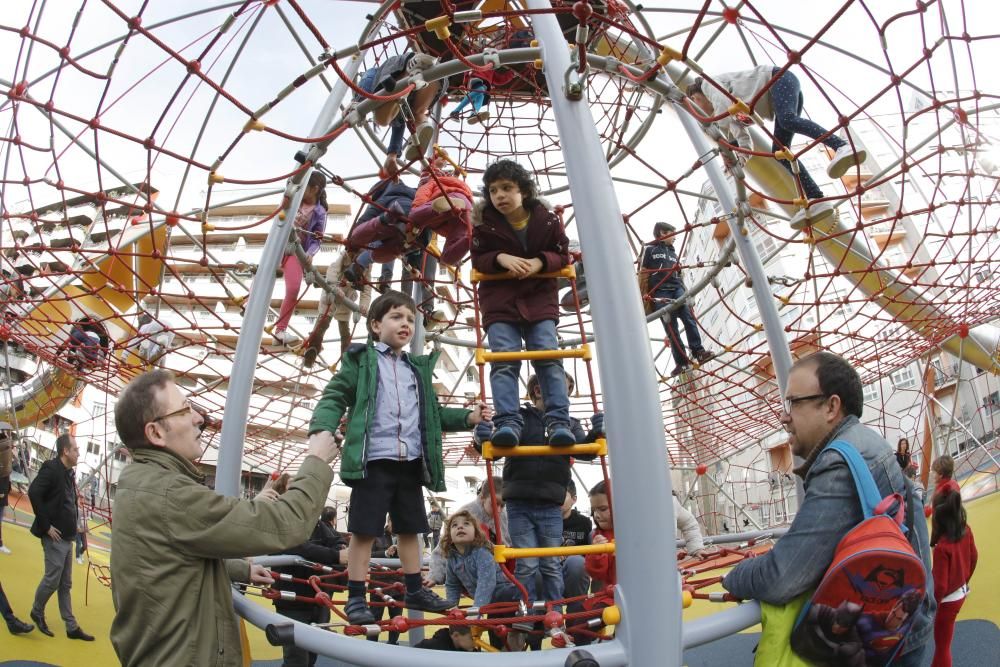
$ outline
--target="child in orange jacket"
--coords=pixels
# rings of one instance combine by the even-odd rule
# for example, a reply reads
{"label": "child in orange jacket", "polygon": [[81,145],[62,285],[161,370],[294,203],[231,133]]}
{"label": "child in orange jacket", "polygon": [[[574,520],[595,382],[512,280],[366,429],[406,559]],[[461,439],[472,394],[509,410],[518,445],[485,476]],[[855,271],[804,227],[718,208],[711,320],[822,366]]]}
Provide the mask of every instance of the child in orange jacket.
{"label": "child in orange jacket", "polygon": [[439,258],[442,263],[454,266],[458,264],[469,250],[471,238],[470,213],[472,206],[472,191],[461,177],[447,171],[447,161],[443,158],[438,158],[431,161],[422,173],[410,212],[410,221],[414,227],[432,230],[446,239]]}

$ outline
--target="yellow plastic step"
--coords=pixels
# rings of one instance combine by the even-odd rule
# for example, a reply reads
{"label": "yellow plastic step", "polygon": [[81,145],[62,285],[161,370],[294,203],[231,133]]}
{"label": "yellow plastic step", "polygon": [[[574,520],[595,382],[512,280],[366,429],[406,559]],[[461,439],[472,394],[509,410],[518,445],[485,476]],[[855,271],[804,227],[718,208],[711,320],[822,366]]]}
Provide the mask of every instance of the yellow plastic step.
{"label": "yellow plastic step", "polygon": [[476,363],[480,365],[487,362],[504,361],[545,360],[576,358],[590,361],[593,357],[589,345],[585,343],[579,348],[565,348],[554,350],[542,350],[494,352],[481,348],[476,348]]}
{"label": "yellow plastic step", "polygon": [[595,442],[566,446],[532,445],[520,445],[504,447],[496,446],[488,441],[482,444],[482,456],[490,460],[502,457],[515,457],[561,455],[565,456],[594,455],[603,456],[607,454],[607,444],[605,438],[598,438]]}
{"label": "yellow plastic step", "polygon": [[508,559],[525,558],[535,558],[561,556],[615,553],[615,542],[575,546],[557,547],[516,548],[499,545],[494,546],[494,557],[497,563],[505,563]]}

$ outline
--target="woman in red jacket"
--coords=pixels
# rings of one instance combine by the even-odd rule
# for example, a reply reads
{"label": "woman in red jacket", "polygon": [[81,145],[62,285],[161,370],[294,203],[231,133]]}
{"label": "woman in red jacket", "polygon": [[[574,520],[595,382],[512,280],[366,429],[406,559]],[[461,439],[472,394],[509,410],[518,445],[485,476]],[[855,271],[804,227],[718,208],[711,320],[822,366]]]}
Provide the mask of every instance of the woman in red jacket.
{"label": "woman in red jacket", "polygon": [[978,555],[972,531],[966,522],[966,513],[959,493],[949,490],[934,495],[931,543],[933,547],[933,576],[935,595],[938,605],[934,628],[935,650],[932,667],[952,667],[951,646],[956,618],[969,591],[968,583],[976,567]]}

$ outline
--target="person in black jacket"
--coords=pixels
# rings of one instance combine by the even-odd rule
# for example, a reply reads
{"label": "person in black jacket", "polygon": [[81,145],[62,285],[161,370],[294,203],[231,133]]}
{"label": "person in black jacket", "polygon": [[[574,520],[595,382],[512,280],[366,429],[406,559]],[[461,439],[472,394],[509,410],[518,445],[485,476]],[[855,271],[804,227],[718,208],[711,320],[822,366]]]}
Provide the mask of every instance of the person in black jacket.
{"label": "person in black jacket", "polygon": [[75,542],[79,513],[75,475],[75,469],[79,456],[79,451],[75,438],[69,434],[62,434],[56,439],[57,456],[43,463],[28,492],[35,518],[30,530],[32,534],[41,539],[44,556],[45,572],[37,588],[30,617],[41,633],[51,637],[55,635],[47,625],[44,614],[45,607],[53,593],[57,591],[60,613],[65,623],[68,638],[91,641],[95,638],[82,630],[73,614],[71,600],[72,574],[72,548]]}
{"label": "person in black jacket", "polygon": [[[645,246],[642,257],[642,298],[651,300],[654,311],[686,295],[686,288],[680,274],[677,255],[671,240],[676,231],[673,226],[665,222],[657,222],[654,227],[654,241]],[[715,357],[716,353],[705,350],[696,322],[689,305],[685,304],[661,318],[670,346],[675,365],[670,376],[677,376],[689,369],[690,361],[680,340],[677,325],[678,321],[683,324],[690,352],[696,361],[703,363]]]}
{"label": "person in black jacket", "polygon": [[[571,479],[571,456],[507,457],[503,467],[503,499],[506,504],[511,541],[514,548],[558,547],[563,545],[563,527],[562,508]],[[540,599],[551,601],[564,599],[563,563],[556,557],[541,558],[518,558],[516,564],[516,577],[525,586],[532,601]],[[531,375],[526,386],[533,403],[526,403],[519,409],[523,424],[520,437],[520,444],[543,444],[545,440],[544,405],[541,389],[536,376]],[[579,421],[571,417],[570,426],[577,443],[592,443],[603,434],[603,413],[597,412],[591,419],[592,431],[585,435]],[[480,425],[475,432],[479,440],[489,439],[489,431]],[[536,573],[541,570],[543,591],[536,590]],[[572,393],[574,384],[573,379],[567,374],[567,393]],[[593,460],[592,456],[575,456],[582,460]],[[544,592],[544,597],[539,597],[535,592]]]}
{"label": "person in black jacket", "polygon": [[[329,512],[335,518],[336,510],[327,506],[308,541],[284,552],[286,554],[301,556],[305,560],[341,569],[347,564],[347,541],[329,526]],[[323,605],[278,598],[274,603],[277,613],[304,623],[313,624],[329,623],[331,611]],[[294,645],[283,647],[283,667],[312,667],[317,659],[317,655]],[[273,587],[291,592],[298,596],[313,597],[317,593],[311,585],[290,582],[277,579]],[[305,566],[284,566],[274,570],[299,579],[306,579],[319,573]]]}

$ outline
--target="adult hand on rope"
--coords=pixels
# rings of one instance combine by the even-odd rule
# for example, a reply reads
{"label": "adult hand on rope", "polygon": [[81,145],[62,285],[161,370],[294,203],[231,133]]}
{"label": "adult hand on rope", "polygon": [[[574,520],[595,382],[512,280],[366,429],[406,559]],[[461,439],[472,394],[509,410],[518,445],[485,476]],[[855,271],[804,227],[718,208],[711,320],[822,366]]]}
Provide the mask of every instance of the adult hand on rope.
{"label": "adult hand on rope", "polygon": [[530,259],[519,257],[505,253],[500,253],[497,257],[497,263],[518,278],[523,279],[541,271],[543,264],[541,260],[537,258]]}
{"label": "adult hand on rope", "polygon": [[264,585],[270,585],[274,583],[274,579],[271,575],[270,570],[262,565],[250,563],[250,583],[263,586]]}

